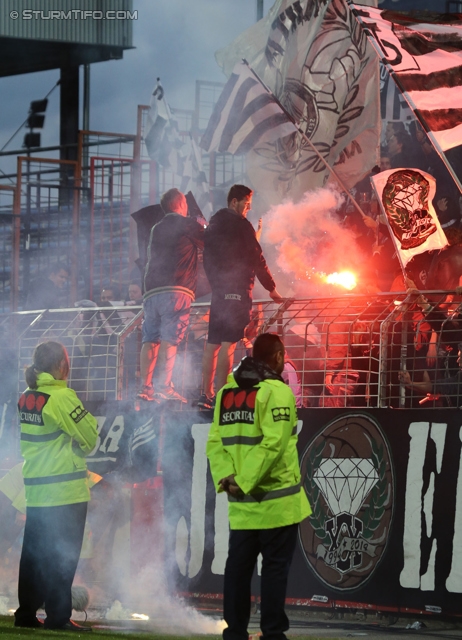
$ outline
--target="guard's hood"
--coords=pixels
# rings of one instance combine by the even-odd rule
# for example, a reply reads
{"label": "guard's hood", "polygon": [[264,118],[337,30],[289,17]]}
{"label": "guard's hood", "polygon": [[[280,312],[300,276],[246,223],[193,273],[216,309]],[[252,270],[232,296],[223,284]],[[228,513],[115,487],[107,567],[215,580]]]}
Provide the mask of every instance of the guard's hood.
{"label": "guard's hood", "polygon": [[244,357],[236,368],[234,369],[233,374],[235,380],[239,387],[246,389],[255,386],[261,381],[270,379],[284,382],[282,377],[262,361],[249,357]]}

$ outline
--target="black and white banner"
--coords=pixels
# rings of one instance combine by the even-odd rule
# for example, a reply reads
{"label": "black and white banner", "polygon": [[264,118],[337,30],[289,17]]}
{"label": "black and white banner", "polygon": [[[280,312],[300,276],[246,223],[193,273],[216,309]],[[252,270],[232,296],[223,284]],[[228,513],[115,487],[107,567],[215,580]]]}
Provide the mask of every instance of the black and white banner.
{"label": "black and white banner", "polygon": [[[301,409],[298,416],[299,448],[302,482],[313,509],[312,515],[301,523],[296,555],[292,564],[287,594],[289,603],[315,607],[365,608],[383,611],[453,615],[462,613],[462,558],[460,551],[462,540],[462,436],[459,410],[384,409],[368,410],[324,409]],[[98,419],[99,442],[88,460],[89,468],[108,479],[115,473],[125,482],[140,482],[161,472],[163,481],[165,554],[174,588],[181,592],[221,598],[229,534],[226,496],[215,494],[206,457],[206,445],[211,417],[209,412],[161,410],[148,404],[137,412],[130,403],[85,404]],[[259,596],[259,580],[256,576],[252,595]],[[8,436],[4,431],[1,441],[3,447]],[[153,546],[149,537],[140,541]]]}
{"label": "black and white banner", "polygon": [[434,178],[429,174],[421,170],[408,168],[401,168],[383,171],[371,177],[371,183],[376,193],[378,201],[385,216],[401,263],[404,267],[413,257],[426,251],[441,250],[447,247],[447,239],[439,221],[432,203],[436,192],[436,183]]}
{"label": "black and white banner", "polygon": [[90,470],[104,477],[114,473],[124,481],[131,483],[140,482],[157,475],[159,439],[162,427],[163,411],[153,411],[151,405],[147,403],[138,412],[133,409],[133,402],[111,402],[85,402],[85,407],[97,420],[98,439],[95,448],[87,458],[87,465]]}
{"label": "black and white banner", "polygon": [[[456,410],[381,410],[363,411],[323,409],[299,411],[299,449],[303,483],[313,508],[313,515],[301,524],[298,546],[290,574],[288,592],[289,602],[315,606],[367,606],[398,611],[453,614],[462,612],[462,559],[459,551],[462,538],[462,492],[460,416]],[[166,521],[170,550],[176,559],[176,584],[180,591],[198,594],[221,594],[227,553],[228,527],[226,496],[215,494],[208,469],[205,451],[209,424],[204,414],[181,413],[181,425],[175,416],[175,427],[166,429],[163,459]]]}

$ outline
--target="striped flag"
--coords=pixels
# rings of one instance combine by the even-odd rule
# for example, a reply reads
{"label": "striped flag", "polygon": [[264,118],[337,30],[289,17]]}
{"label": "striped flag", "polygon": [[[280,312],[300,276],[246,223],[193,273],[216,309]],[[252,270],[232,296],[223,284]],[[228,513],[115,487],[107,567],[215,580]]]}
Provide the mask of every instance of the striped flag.
{"label": "striped flag", "polygon": [[415,113],[426,126],[440,150],[445,151],[462,144],[462,26],[460,15],[431,14],[431,21],[426,22],[400,13],[356,5],[352,5],[360,22],[376,42],[383,61],[393,72],[399,86]]}
{"label": "striped flag", "polygon": [[400,168],[381,172],[371,177],[371,181],[379,202],[387,220],[395,246],[403,268],[414,256],[427,251],[443,249],[447,246],[447,239],[432,204],[436,189],[435,179],[429,174],[417,169]]}
{"label": "striped flag", "polygon": [[247,65],[238,62],[235,67],[223,90],[221,95],[216,104],[200,144],[205,151],[229,152],[233,154],[244,154],[251,150],[258,142],[271,142],[295,132],[296,128],[277,103],[274,97],[255,77]]}

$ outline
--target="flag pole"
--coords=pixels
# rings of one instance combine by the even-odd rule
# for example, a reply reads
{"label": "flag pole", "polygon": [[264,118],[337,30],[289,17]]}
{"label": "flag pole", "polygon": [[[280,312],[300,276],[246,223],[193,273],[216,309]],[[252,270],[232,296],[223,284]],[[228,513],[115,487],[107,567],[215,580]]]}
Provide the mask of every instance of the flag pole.
{"label": "flag pole", "polygon": [[264,88],[272,97],[277,104],[294,126],[325,166],[331,173],[337,181],[342,189],[346,192],[348,198],[355,208],[360,214],[363,219],[369,217],[363,211],[335,170],[318,151],[315,146],[306,134],[302,130],[299,125],[276,97],[270,89],[252,68],[246,59],[242,59],[243,63],[247,66],[254,76]]}
{"label": "flag pole", "polygon": [[383,53],[376,39],[371,35],[368,27],[361,19],[356,9],[352,4],[351,0],[346,0],[356,19],[363,29],[369,42],[371,43],[378,57],[387,70],[409,106],[414,115],[426,133],[432,145],[453,179],[459,190],[462,194],[462,185],[452,166],[439,146],[433,134],[425,121],[421,118],[419,113],[408,94],[402,85],[397,73],[394,70],[383,55]]}

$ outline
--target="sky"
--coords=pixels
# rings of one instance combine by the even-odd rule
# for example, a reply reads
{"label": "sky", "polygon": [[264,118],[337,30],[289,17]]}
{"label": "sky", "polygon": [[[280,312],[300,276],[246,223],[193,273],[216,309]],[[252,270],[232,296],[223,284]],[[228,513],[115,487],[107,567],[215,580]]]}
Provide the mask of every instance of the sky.
{"label": "sky", "polygon": [[[256,21],[256,0],[154,0],[133,0],[133,9],[138,11],[138,19],[133,22],[133,43],[136,49],[125,51],[123,59],[93,64],[91,68],[91,103],[90,126],[93,130],[135,133],[137,104],[148,104],[157,76],[161,77],[168,101],[174,108],[194,108],[195,80],[225,81],[225,77],[215,61],[214,52],[227,44]],[[1,112],[0,149],[26,118],[30,101],[44,97],[59,79],[59,69],[45,72],[0,78]],[[42,146],[58,144],[59,138],[59,87],[50,96],[42,138]],[[5,150],[21,149],[24,131],[21,131]],[[272,4],[272,0],[265,0],[264,9],[265,14]],[[11,164],[11,160],[0,159],[0,167],[5,170],[5,163]]]}
{"label": "sky", "polygon": [[[148,104],[157,76],[161,77],[167,100],[172,107],[193,109],[196,79],[214,81],[224,81],[225,77],[216,63],[214,54],[256,21],[257,0],[133,0],[133,9],[138,11],[138,19],[133,22],[133,39],[134,49],[125,51],[123,59],[93,64],[91,68],[91,105],[90,128],[94,130],[135,133],[136,125],[136,109],[138,104]],[[0,78],[0,150],[27,117],[30,102],[44,97],[55,85],[59,78],[59,69],[51,71]],[[41,146],[57,145],[59,141],[59,87],[50,96]],[[15,161],[12,157],[0,158],[0,170],[15,171]],[[6,150],[22,149],[24,129],[7,146]],[[264,14],[268,12],[274,0],[264,0]]]}

